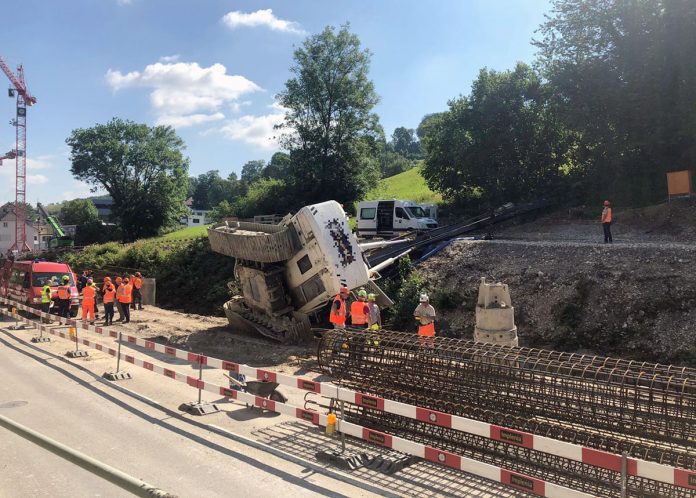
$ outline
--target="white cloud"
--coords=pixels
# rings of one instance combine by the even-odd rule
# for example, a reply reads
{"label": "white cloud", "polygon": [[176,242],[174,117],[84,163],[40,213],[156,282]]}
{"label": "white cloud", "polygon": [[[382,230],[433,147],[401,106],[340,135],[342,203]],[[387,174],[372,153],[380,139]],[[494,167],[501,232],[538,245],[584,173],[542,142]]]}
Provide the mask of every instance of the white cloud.
{"label": "white cloud", "polygon": [[164,63],[169,63],[178,62],[180,55],[178,54],[173,54],[175,55],[166,56],[162,56],[159,58],[159,62]]}
{"label": "white cloud", "polygon": [[53,155],[42,155],[35,158],[28,157],[26,161],[27,171],[39,170],[50,169],[52,166]]}
{"label": "white cloud", "polygon": [[228,121],[219,131],[227,138],[233,140],[241,140],[247,143],[266,149],[278,148],[278,130],[274,129],[274,126],[283,122],[284,112],[277,106],[270,106],[277,112],[259,116],[247,115]]}
{"label": "white cloud", "polygon": [[62,192],[62,200],[71,200],[79,198],[83,198],[98,194],[96,194],[90,191],[90,185],[84,182],[77,180],[72,180],[71,190],[66,190]]}
{"label": "white cloud", "polygon": [[48,178],[44,175],[40,174],[27,174],[26,179],[27,185],[38,185],[45,184],[48,182]]}
{"label": "white cloud", "polygon": [[164,63],[158,62],[147,66],[142,72],[134,71],[125,74],[109,69],[106,75],[107,82],[115,91],[132,87],[144,87],[153,89],[150,95],[150,102],[158,122],[177,123],[186,126],[222,119],[220,108],[234,103],[243,95],[262,90],[257,84],[240,75],[228,75],[225,66],[218,63],[204,68],[195,63],[180,62],[172,63]]}
{"label": "white cloud", "polygon": [[192,114],[184,116],[168,115],[162,115],[158,117],[156,125],[168,125],[177,128],[183,128],[208,122],[223,120],[225,117],[223,113],[218,112],[210,115],[206,114]]}
{"label": "white cloud", "polygon": [[306,33],[300,28],[298,23],[280,19],[274,16],[271,9],[265,9],[249,13],[245,13],[240,11],[232,11],[223,16],[222,20],[229,28],[234,29],[241,27],[253,27],[264,26],[274,31],[278,31],[302,35]]}

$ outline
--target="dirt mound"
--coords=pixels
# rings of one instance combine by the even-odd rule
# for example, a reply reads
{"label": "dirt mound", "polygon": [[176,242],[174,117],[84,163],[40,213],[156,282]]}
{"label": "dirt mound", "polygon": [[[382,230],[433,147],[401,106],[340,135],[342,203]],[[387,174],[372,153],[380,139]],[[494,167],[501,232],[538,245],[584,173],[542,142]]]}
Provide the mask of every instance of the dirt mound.
{"label": "dirt mound", "polygon": [[509,284],[520,338],[520,345],[627,357],[664,363],[681,363],[696,364],[696,246],[659,244],[617,244],[609,246],[588,243],[499,241],[485,242],[453,242],[444,252],[420,265],[419,269],[426,279],[452,295],[448,301],[461,304],[438,310],[441,316],[440,329],[446,335],[472,338],[474,323],[474,310],[480,276]]}

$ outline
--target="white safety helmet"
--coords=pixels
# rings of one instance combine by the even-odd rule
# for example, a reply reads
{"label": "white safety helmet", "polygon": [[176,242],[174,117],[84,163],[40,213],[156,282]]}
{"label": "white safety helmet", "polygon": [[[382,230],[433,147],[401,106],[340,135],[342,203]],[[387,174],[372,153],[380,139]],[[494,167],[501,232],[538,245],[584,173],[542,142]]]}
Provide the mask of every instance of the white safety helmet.
{"label": "white safety helmet", "polygon": [[428,302],[429,300],[429,298],[427,294],[425,293],[421,293],[420,296],[420,301],[421,303]]}

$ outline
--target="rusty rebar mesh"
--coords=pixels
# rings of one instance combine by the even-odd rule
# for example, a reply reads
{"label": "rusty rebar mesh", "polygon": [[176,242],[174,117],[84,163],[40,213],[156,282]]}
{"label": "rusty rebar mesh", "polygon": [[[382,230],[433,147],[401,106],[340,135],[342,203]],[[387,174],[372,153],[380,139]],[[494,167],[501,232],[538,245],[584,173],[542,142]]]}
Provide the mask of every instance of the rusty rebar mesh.
{"label": "rusty rebar mesh", "polygon": [[[422,344],[414,334],[394,332],[328,331],[319,344],[318,359],[321,369],[345,386],[370,394],[579,444],[616,453],[627,451],[630,456],[688,469],[696,469],[696,452],[692,442],[696,440],[696,373],[694,369],[534,349],[497,346],[441,337]],[[430,444],[441,443],[437,428],[425,424],[420,433]],[[365,421],[375,425],[388,415],[377,411]],[[634,485],[651,493],[647,484],[640,482]]]}

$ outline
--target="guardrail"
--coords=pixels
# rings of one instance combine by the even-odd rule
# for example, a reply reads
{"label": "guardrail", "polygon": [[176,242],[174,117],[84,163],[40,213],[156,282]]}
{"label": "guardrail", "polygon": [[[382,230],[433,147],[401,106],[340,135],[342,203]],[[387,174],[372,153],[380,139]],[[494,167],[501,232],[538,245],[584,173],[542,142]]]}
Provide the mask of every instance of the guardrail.
{"label": "guardrail", "polygon": [[[406,417],[426,423],[472,434],[504,443],[550,454],[616,472],[621,472],[625,462],[627,475],[645,478],[688,489],[696,489],[696,472],[636,458],[625,458],[620,455],[521,431],[378,397],[368,395],[328,383],[284,374],[178,349],[135,336],[123,335],[124,342],[198,365],[212,367],[289,387],[311,392],[364,407]],[[137,364],[134,356],[121,353],[120,357],[126,361],[200,389],[242,401],[273,411],[277,402],[213,385],[213,390],[206,388],[210,383],[140,360]],[[343,422],[348,427],[358,427],[368,432],[342,432],[376,444],[434,461],[426,456],[425,449],[442,464],[459,468],[451,464],[471,459],[422,445],[417,455],[404,449],[419,444],[384,433],[371,439],[369,434],[377,432],[367,428]],[[118,332],[71,319],[57,317],[5,298],[0,298],[0,303],[8,304],[37,316],[59,320],[61,324],[73,326],[118,340]],[[320,425],[326,424],[325,416],[310,410],[292,407],[297,413],[280,412]],[[63,338],[74,340],[70,336],[53,330],[23,317],[14,318]],[[116,349],[100,344],[96,349],[118,357]],[[81,343],[89,346],[96,343],[83,339]],[[321,424],[314,421],[315,415],[325,422]],[[390,445],[397,440],[397,446]],[[516,486],[529,491],[526,487]],[[472,472],[485,477],[489,476]]]}

